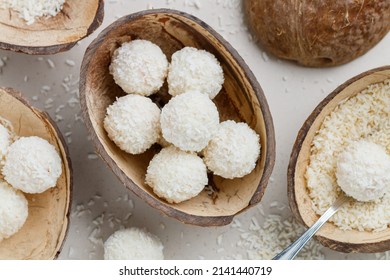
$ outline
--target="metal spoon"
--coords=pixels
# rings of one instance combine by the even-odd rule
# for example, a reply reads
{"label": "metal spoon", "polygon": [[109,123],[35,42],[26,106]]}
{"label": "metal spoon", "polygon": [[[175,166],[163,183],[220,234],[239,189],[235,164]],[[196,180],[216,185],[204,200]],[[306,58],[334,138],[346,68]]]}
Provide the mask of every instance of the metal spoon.
{"label": "metal spoon", "polygon": [[328,220],[332,216],[337,212],[344,203],[352,199],[344,194],[341,194],[325,213],[307,230],[303,233],[301,237],[299,238],[280,253],[273,258],[273,260],[291,260],[295,258],[295,257],[305,245],[314,235]]}

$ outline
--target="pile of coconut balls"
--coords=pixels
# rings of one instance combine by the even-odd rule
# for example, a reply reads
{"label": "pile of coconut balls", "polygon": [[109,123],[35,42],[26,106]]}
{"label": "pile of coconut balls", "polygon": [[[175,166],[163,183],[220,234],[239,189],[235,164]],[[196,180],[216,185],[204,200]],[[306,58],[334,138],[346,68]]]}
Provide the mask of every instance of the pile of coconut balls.
{"label": "pile of coconut balls", "polygon": [[[164,148],[152,158],[147,169],[145,182],[152,188],[156,195],[171,203],[179,203],[198,195],[208,183],[208,171],[225,178],[240,178],[252,172],[260,155],[259,136],[246,123],[229,120],[220,123],[218,109],[212,100],[220,92],[224,79],[222,67],[214,55],[206,51],[187,46],[172,55],[170,64],[160,47],[147,40],[134,40],[124,43],[114,52],[109,69],[115,81],[127,95],[120,97],[107,108],[104,125],[109,137],[120,149],[131,154],[139,154],[144,152],[157,142]],[[172,97],[166,105],[160,109],[149,97],[160,90],[167,78],[168,92]]]}
{"label": "pile of coconut balls", "polygon": [[23,193],[35,194],[41,193],[50,188],[55,187],[58,179],[62,172],[62,165],[60,157],[52,144],[41,138],[35,136],[25,137],[20,137],[15,134],[10,122],[0,117],[0,219],[0,243],[3,239],[11,237],[21,229],[28,217],[28,202]]}

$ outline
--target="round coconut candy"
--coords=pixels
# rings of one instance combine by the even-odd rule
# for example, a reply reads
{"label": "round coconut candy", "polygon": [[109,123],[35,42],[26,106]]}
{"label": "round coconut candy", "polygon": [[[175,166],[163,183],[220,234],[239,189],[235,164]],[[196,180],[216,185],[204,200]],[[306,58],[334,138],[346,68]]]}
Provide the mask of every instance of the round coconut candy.
{"label": "round coconut candy", "polygon": [[8,238],[20,230],[24,224],[27,219],[28,215],[28,203],[22,192],[19,191],[13,188],[4,181],[0,179],[0,243],[3,239]]}
{"label": "round coconut candy", "polygon": [[53,145],[52,145],[44,139],[34,136],[29,137],[22,137],[15,141],[9,148],[3,169],[3,174],[6,181],[15,188],[27,193],[41,193],[50,188],[55,187],[62,172],[62,163],[59,155]]}
{"label": "round coconut candy", "polygon": [[107,108],[106,115],[104,122],[104,127],[107,132],[110,139],[121,149],[131,154],[139,154],[144,152],[157,142],[160,136],[160,108],[147,97],[136,95],[127,95],[117,99],[114,103]]}
{"label": "round coconut candy", "polygon": [[163,108],[161,112],[161,128],[163,137],[170,143],[185,151],[201,151],[208,143],[217,130],[219,122],[219,114],[216,105],[210,100],[208,96],[197,91],[192,91],[173,97]]}
{"label": "round coconut candy", "polygon": [[382,146],[376,144],[365,140],[362,140],[353,142],[340,153],[337,159],[337,165],[336,172],[337,182],[341,189],[348,195],[359,201],[365,202],[377,200],[390,190],[390,157]]}
{"label": "round coconut candy", "polygon": [[200,50],[192,47],[186,47],[172,54],[171,62],[169,68],[167,81],[170,95],[175,96],[186,92],[195,90],[207,94],[212,99],[218,94],[222,87],[224,80],[223,70],[219,62],[214,55],[204,50]]}
{"label": "round coconut candy", "polygon": [[229,120],[221,123],[215,136],[211,140],[203,152],[204,156],[204,160],[208,168],[215,174],[228,179],[243,177],[251,172],[255,168],[257,159],[259,158],[261,145],[260,147],[259,136],[245,123],[237,123],[234,121]]}
{"label": "round coconut candy", "polygon": [[158,237],[150,233],[144,229],[137,228],[133,227],[134,228],[122,229],[115,232],[108,238],[104,244],[104,259],[107,260],[164,260],[163,250],[163,246],[161,242]]}
{"label": "round coconut candy", "polygon": [[158,45],[146,40],[134,40],[132,41],[123,43],[121,47],[117,48],[114,52],[109,69],[116,83],[127,93],[148,96],[158,91],[162,86],[167,75],[168,69],[168,60]]}
{"label": "round coconut candy", "polygon": [[153,190],[158,196],[163,198],[170,203],[179,203],[194,197],[200,193],[208,183],[207,173],[207,169],[201,158],[196,155],[182,151],[171,145],[170,147],[164,148],[157,154],[153,158],[150,162],[148,167],[145,181]]}

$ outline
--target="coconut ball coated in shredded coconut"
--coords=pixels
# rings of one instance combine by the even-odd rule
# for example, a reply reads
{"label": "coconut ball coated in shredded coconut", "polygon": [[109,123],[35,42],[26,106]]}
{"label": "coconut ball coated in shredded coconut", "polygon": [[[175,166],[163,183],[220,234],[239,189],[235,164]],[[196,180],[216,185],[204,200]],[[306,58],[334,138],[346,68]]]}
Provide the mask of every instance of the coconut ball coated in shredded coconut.
{"label": "coconut ball coated in shredded coconut", "polygon": [[153,158],[150,162],[148,167],[145,181],[153,190],[158,196],[163,198],[170,203],[179,203],[194,197],[200,193],[208,183],[207,169],[201,158],[194,154],[182,151],[171,145],[170,147],[164,148],[157,154]]}
{"label": "coconut ball coated in shredded coconut", "polygon": [[28,215],[28,203],[22,192],[19,191],[13,188],[4,181],[0,179],[0,243],[3,239],[8,238],[20,230],[24,224],[27,219]]}
{"label": "coconut ball coated in shredded coconut", "polygon": [[365,140],[361,140],[359,141],[354,141],[349,145],[338,155],[336,171],[337,182],[341,189],[348,195],[362,202],[374,201],[380,198],[386,193],[390,191],[390,157],[382,146],[376,144]]}
{"label": "coconut ball coated in shredded coconut", "polygon": [[136,95],[127,95],[117,99],[114,103],[107,108],[106,115],[104,122],[104,127],[107,132],[110,139],[121,149],[131,154],[139,154],[144,152],[157,142],[160,136],[160,108],[147,97]]}
{"label": "coconut ball coated in shredded coconut", "polygon": [[27,193],[41,193],[50,188],[55,187],[62,172],[62,162],[60,157],[54,146],[44,139],[34,136],[29,137],[22,137],[15,141],[9,148],[3,169],[2,169],[5,180],[13,187]]}
{"label": "coconut ball coated in shredded coconut", "polygon": [[206,148],[203,150],[204,160],[208,168],[215,174],[228,179],[239,178],[249,174],[255,167],[260,154],[261,147],[259,141],[259,135],[245,123],[237,123],[234,121],[229,120],[221,123],[220,124],[216,134],[210,141]]}
{"label": "coconut ball coated in shredded coconut", "polygon": [[190,91],[195,90],[208,95],[212,99],[218,94],[222,87],[224,80],[223,70],[219,62],[214,55],[204,50],[200,50],[192,47],[186,47],[172,54],[171,62],[169,68],[167,81],[170,95],[175,96]]}
{"label": "coconut ball coated in shredded coconut", "polygon": [[201,151],[208,143],[218,128],[219,120],[219,114],[216,106],[208,97],[208,96],[197,91],[192,91],[173,97],[163,108],[161,114],[161,123],[162,135],[168,142],[185,151]]}
{"label": "coconut ball coated in shredded coconut", "polygon": [[107,260],[164,260],[163,249],[163,245],[157,236],[154,235],[143,229],[132,227],[134,228],[122,229],[115,232],[105,241],[104,246],[104,259]]}
{"label": "coconut ball coated in shredded coconut", "polygon": [[165,55],[160,48],[160,47],[149,41],[145,40],[135,40],[123,43],[121,47],[117,48],[114,52],[109,69],[116,83],[127,93],[148,96],[156,92],[161,88],[168,73],[168,61]]}

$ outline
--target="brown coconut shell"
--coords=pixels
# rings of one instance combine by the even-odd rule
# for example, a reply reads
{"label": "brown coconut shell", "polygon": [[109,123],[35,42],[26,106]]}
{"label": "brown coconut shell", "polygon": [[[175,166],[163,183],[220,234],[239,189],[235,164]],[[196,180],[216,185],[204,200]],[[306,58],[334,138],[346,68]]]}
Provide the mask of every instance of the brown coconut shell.
{"label": "brown coconut shell", "polygon": [[[144,11],[126,16],[111,24],[93,41],[86,51],[81,67],[80,90],[82,111],[86,126],[98,153],[113,171],[125,186],[153,207],[168,215],[185,223],[206,226],[219,226],[229,224],[234,216],[256,204],[261,200],[273,168],[275,157],[275,145],[273,124],[265,96],[254,75],[233,47],[204,22],[188,14],[173,10],[161,9]],[[116,98],[125,94],[115,82],[109,72],[109,67],[114,50],[124,43],[135,39],[146,39],[158,45],[170,60],[172,54],[186,46],[190,46],[206,50],[214,54],[223,67],[225,78],[222,90],[214,100],[219,111],[221,121],[229,119],[245,122],[259,134],[262,148],[260,157],[253,172],[242,178],[232,180],[224,179],[218,176],[210,176],[210,184],[215,191],[211,196],[206,189],[190,200],[177,204],[170,204],[157,196],[145,182],[146,169],[151,159],[160,150],[156,146],[140,155],[131,155],[121,150],[109,138],[103,126],[106,109]],[[166,86],[151,98],[163,105],[169,98]]]}
{"label": "brown coconut shell", "polygon": [[24,260],[31,259],[36,259],[47,260],[57,258],[60,252],[66,236],[68,228],[71,202],[72,180],[72,168],[68,150],[64,140],[56,125],[47,114],[36,109],[29,105],[29,103],[21,97],[21,93],[11,88],[0,88],[0,117],[4,118],[12,123],[15,133],[19,136],[37,136],[45,139],[55,147],[59,154],[62,160],[62,173],[57,183],[56,187],[50,189],[40,194],[24,194],[28,201],[28,210],[29,212],[27,220],[21,229],[17,233],[6,239],[0,242],[0,259]]}
{"label": "brown coconut shell", "polygon": [[[390,65],[365,72],[349,80],[340,86],[323,100],[314,110],[305,122],[299,132],[295,143],[293,147],[289,164],[287,180],[288,182],[288,196],[290,207],[295,217],[306,226],[309,227],[319,218],[312,207],[312,203],[307,186],[305,175],[309,163],[311,144],[316,133],[320,128],[323,121],[337,106],[345,100],[359,93],[369,85],[382,82],[387,79],[390,79]],[[370,253],[381,252],[390,250],[390,228],[383,231],[376,232],[372,231],[342,230],[330,222],[327,222],[316,235],[317,240],[323,245],[337,251],[348,253],[353,252]]]}
{"label": "brown coconut shell", "polygon": [[334,66],[346,63],[364,54],[379,42],[390,30],[390,1],[386,0],[356,1],[338,0],[297,1],[289,0],[244,0],[244,9],[248,26],[262,47],[277,57],[295,61],[302,65],[316,67]]}
{"label": "brown coconut shell", "polygon": [[0,49],[10,50],[12,51],[38,55],[47,54],[52,54],[65,51],[70,49],[81,39],[89,35],[101,25],[104,15],[104,0],[68,0],[64,3],[62,11],[53,17],[45,17],[37,18],[33,24],[27,25],[25,20],[19,17],[18,12],[8,9],[0,9]]}

